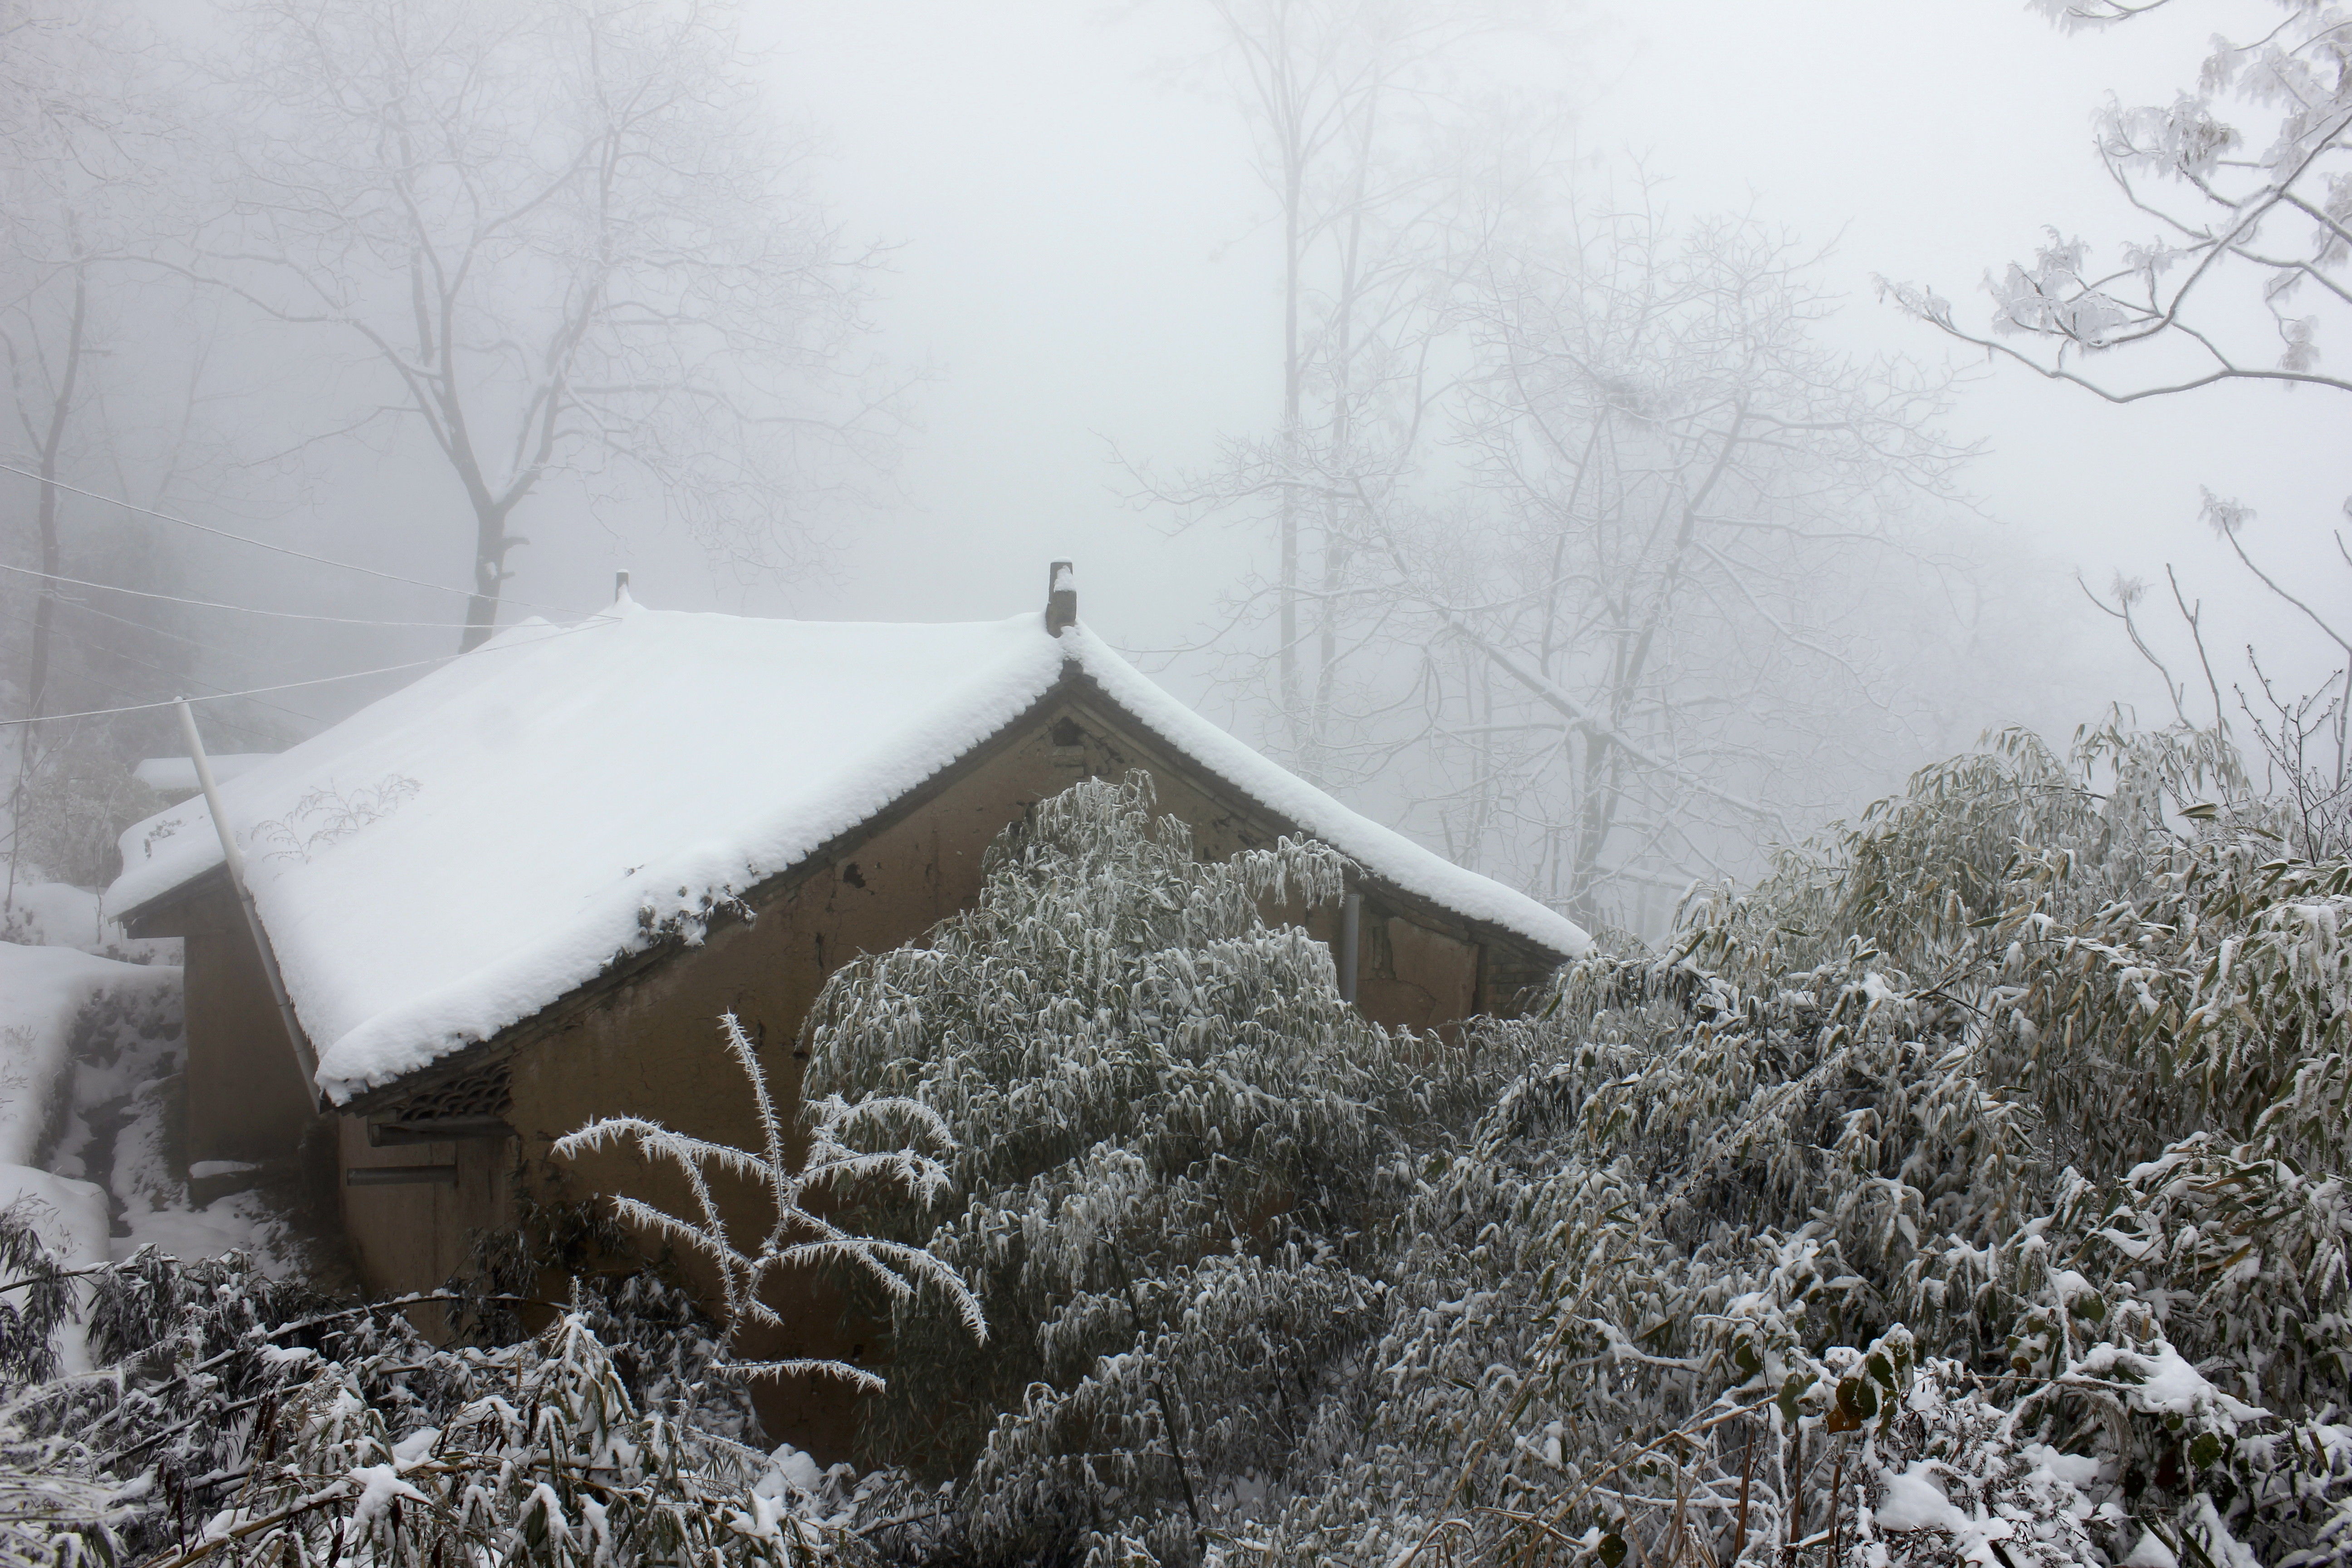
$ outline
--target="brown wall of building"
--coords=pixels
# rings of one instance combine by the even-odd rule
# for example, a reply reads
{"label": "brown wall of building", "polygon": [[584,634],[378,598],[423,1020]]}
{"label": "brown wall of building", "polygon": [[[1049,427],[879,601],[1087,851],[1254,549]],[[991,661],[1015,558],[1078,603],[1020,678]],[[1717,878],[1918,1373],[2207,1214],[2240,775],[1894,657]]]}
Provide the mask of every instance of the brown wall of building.
{"label": "brown wall of building", "polygon": [[1360,917],[1357,1004],[1360,1012],[1379,1022],[1425,1030],[1456,1023],[1477,1011],[1480,955],[1478,945],[1407,918],[1369,898]]}
{"label": "brown wall of building", "polygon": [[[465,1267],[477,1234],[505,1229],[514,1222],[511,1141],[481,1138],[371,1148],[364,1118],[338,1117],[339,1203],[354,1266],[370,1289],[390,1295],[436,1290]],[[393,1184],[352,1185],[341,1179],[352,1171],[384,1167],[453,1172],[454,1180],[410,1180]],[[441,1324],[436,1310],[411,1313],[429,1333]]]}
{"label": "brown wall of building", "polygon": [[141,934],[184,938],[186,1158],[192,1163],[221,1161],[268,1163],[292,1160],[319,1117],[312,1091],[302,1079],[247,925],[234,894],[223,880],[141,925]]}
{"label": "brown wall of building", "polygon": [[[596,1117],[625,1113],[745,1147],[757,1147],[760,1132],[745,1080],[722,1047],[719,1014],[731,1011],[755,1041],[773,1090],[787,1114],[797,1100],[803,1062],[797,1049],[801,1025],[827,976],[851,958],[903,945],[976,898],[985,848],[1027,805],[1076,782],[1087,769],[1082,748],[1054,747],[1050,727],[1044,726],[966,773],[922,807],[770,895],[751,922],[722,926],[682,960],[652,967],[517,1052],[510,1068],[511,1110],[525,1181],[543,1201],[625,1190],[673,1212],[685,1212],[690,1195],[677,1176],[619,1148],[559,1166],[547,1158],[551,1142]],[[762,1390],[762,1415],[771,1428],[825,1459],[845,1457],[851,1445],[850,1404],[837,1382],[805,1378]],[[862,1359],[875,1352],[870,1333],[838,1323],[839,1305],[825,1290],[804,1289],[789,1292],[801,1321],[787,1344],[748,1342],[743,1352]],[[731,1217],[754,1241],[770,1215],[758,1203],[740,1201]]]}

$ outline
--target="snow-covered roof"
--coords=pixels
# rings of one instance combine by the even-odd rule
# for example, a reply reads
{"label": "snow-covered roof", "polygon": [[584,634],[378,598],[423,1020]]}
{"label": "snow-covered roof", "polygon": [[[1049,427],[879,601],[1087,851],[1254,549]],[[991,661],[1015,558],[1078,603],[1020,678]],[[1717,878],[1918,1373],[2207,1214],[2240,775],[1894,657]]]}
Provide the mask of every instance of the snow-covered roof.
{"label": "snow-covered roof", "polygon": [[[191,795],[200,788],[192,757],[172,756],[143,759],[131,770],[137,781],[163,794]],[[253,752],[249,753],[208,753],[208,759],[216,783],[225,782],[246,772],[276,753]]]}
{"label": "snow-covered roof", "polygon": [[[614,611],[569,628],[527,621],[319,735],[221,784],[257,904],[298,1014],[320,1058],[319,1086],[337,1102],[406,1075],[539,1012],[666,928],[696,931],[704,913],[856,827],[999,731],[1044,697],[1072,665],[1168,744],[1274,814],[1341,850],[1392,886],[1565,955],[1586,950],[1586,933],[1554,911],[1343,807],[1171,699],[1081,625],[1053,637],[1034,612],[999,621],[940,625],[815,623],[648,610],[623,599]],[[124,871],[107,896],[118,914],[157,899],[220,864],[220,845],[200,798],[150,817],[123,835]]]}

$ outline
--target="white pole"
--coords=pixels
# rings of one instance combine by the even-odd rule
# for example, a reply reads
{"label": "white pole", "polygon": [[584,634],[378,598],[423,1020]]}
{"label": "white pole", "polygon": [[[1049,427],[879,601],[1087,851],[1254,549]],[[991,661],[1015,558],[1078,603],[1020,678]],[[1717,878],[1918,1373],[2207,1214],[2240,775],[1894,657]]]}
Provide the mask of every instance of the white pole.
{"label": "white pole", "polygon": [[221,845],[226,868],[242,910],[308,1094],[316,1092],[316,1065],[307,1038],[295,1012],[246,879],[243,858],[226,816],[188,700],[177,699],[177,710],[189,753]]}

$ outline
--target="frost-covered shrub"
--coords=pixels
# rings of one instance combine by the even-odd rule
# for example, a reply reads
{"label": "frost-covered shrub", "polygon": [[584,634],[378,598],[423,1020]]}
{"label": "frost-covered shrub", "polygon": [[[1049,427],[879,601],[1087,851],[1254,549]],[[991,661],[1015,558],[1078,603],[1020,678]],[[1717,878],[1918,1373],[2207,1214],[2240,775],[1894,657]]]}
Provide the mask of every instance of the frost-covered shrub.
{"label": "frost-covered shrub", "polygon": [[21,860],[20,871],[37,867],[49,877],[81,888],[102,888],[121,869],[117,841],[124,829],[171,804],[164,796],[135,779],[105,732],[94,730],[86,735],[78,732],[64,745],[40,753],[16,805],[16,829],[10,853]]}
{"label": "frost-covered shrub", "polygon": [[57,1331],[74,1316],[75,1294],[70,1274],[43,1245],[36,1228],[47,1215],[47,1205],[33,1197],[20,1197],[0,1212],[0,1388],[38,1382],[54,1374],[58,1363]]}
{"label": "frost-covered shrub", "polygon": [[838,979],[818,1025],[821,1082],[924,1099],[962,1140],[957,1200],[898,1220],[963,1263],[988,1299],[1003,1363],[962,1362],[906,1332],[880,1431],[964,1467],[958,1512],[977,1554],[1161,1563],[1766,1564],[2311,1568],[2352,1558],[2352,1205],[2346,1202],[2352,863],[2303,860],[2214,739],[2107,726],[2061,757],[2021,733],[1932,770],[1832,840],[1787,856],[1760,886],[1697,900],[1662,952],[1621,948],[1570,966],[1538,1016],[1481,1024],[1457,1054],[1370,1032],[1329,995],[1318,950],[1257,920],[1280,885],[1265,866],[1200,867],[1130,786],[1088,785],[999,848],[981,910]]}
{"label": "frost-covered shrub", "polygon": [[887,1222],[962,1273],[981,1294],[992,1332],[983,1352],[915,1300],[893,1310],[888,1390],[870,1403],[866,1438],[879,1453],[969,1472],[961,1517],[973,1552],[997,1561],[1111,1552],[1129,1537],[1167,1559],[1190,1560],[1207,1529],[1213,1481],[1286,1464],[1332,1358],[1363,1341],[1379,1310],[1367,1226],[1404,1190],[1417,1146],[1463,1094],[1458,1050],[1371,1026],[1339,997],[1328,949],[1265,911],[1338,899],[1345,863],[1324,846],[1287,840],[1221,861],[1201,860],[1183,825],[1156,813],[1148,774],[1087,782],[1045,802],[990,849],[979,900],[914,946],[858,960],[835,974],[813,1013],[810,1093],[908,1096],[943,1117],[957,1143],[940,1201],[899,1206]]}
{"label": "frost-covered shrub", "polygon": [[260,1276],[236,1256],[187,1266],[147,1253],[81,1276],[97,1370],[14,1386],[0,1407],[0,1562],[47,1564],[142,1561],[161,1565],[373,1563],[384,1568],[453,1568],[465,1563],[737,1568],[871,1557],[852,1524],[862,1503],[887,1515],[899,1501],[870,1486],[856,1496],[788,1454],[772,1458],[740,1440],[755,1430],[740,1381],[723,1367],[718,1331],[678,1292],[641,1276],[562,1304],[547,1330],[499,1346],[451,1348],[430,1343],[391,1305],[331,1305]]}
{"label": "frost-covered shrub", "polygon": [[[861,1510],[885,1516],[868,1528],[901,1543],[938,1513],[936,1501],[885,1474],[856,1487],[787,1449],[762,1453],[748,1382],[770,1371],[851,1371],[829,1363],[745,1364],[730,1353],[737,1327],[774,1318],[760,1296],[778,1268],[848,1264],[903,1293],[914,1279],[969,1308],[962,1284],[927,1255],[840,1228],[803,1201],[879,1179],[923,1195],[938,1185],[939,1165],[894,1136],[937,1130],[935,1118],[882,1099],[811,1105],[808,1158],[786,1162],[780,1118],[747,1042],[730,1018],[722,1026],[746,1072],[766,1140],[759,1152],[736,1151],[635,1119],[593,1124],[559,1146],[567,1152],[620,1139],[685,1168],[690,1190],[709,1200],[713,1177],[748,1182],[773,1201],[765,1237],[734,1237],[713,1202],[685,1220],[625,1199],[532,1212],[516,1231],[484,1238],[458,1288],[377,1304],[337,1303],[266,1277],[238,1255],[186,1265],[145,1249],[125,1264],[64,1272],[31,1232],[29,1210],[0,1213],[0,1563],[140,1558],[164,1568],[204,1563],[417,1568],[493,1563],[586,1568],[760,1568],[873,1554],[853,1525]],[[721,1272],[720,1321],[655,1270],[611,1274],[633,1239],[623,1219],[685,1242]],[[454,1347],[431,1342],[401,1310],[428,1300],[475,1342]],[[57,1330],[80,1318],[95,1370],[58,1374]],[[538,1279],[573,1278],[567,1301],[527,1300]]]}
{"label": "frost-covered shrub", "polygon": [[1542,1016],[1487,1030],[1540,1064],[1503,1096],[1444,1169],[1429,1171],[1395,1228],[1379,1346],[1315,1415],[1321,1473],[1302,1465],[1229,1525],[1235,1548],[1272,1562],[1676,1559],[1848,1564],[2122,1563],[2214,1568],[2337,1562],[2350,1550],[2345,1118],[2352,864],[2293,860],[2210,738],[2132,735],[2110,727],[2062,760],[2023,735],[1930,771],[1832,844],[1789,857],[1762,887],[1700,902],[1662,953],[1597,958],[1570,969]]}
{"label": "frost-covered shrub", "polygon": [[626,1303],[582,1299],[545,1337],[467,1352],[436,1349],[383,1312],[307,1303],[227,1264],[104,1270],[89,1319],[101,1373],[26,1386],[0,1411],[0,1554],[46,1563],[96,1551],[313,1563],[471,1551],[478,1560],[751,1563],[809,1552],[993,1562],[1774,1568],[2318,1568],[2352,1560],[2352,1204],[2347,1204],[2352,861],[2302,859],[2210,738],[2108,728],[2061,758],[2023,735],[1935,769],[1832,841],[1788,855],[1761,886],[1697,900],[1662,952],[1625,946],[1570,966],[1535,1016],[1482,1022],[1460,1043],[1383,1034],[1338,1002],[1325,950],[1265,913],[1336,892],[1339,863],[1307,845],[1203,864],[1139,781],[1081,785],[996,846],[981,904],[913,947],[842,971],[813,1019],[814,1107],[919,1102],[943,1131],[936,1179],[833,1222],[932,1249],[985,1303],[991,1339],[977,1348],[919,1271],[898,1305],[869,1436],[956,1481],[951,1498],[898,1481],[801,1488],[750,1447],[740,1384],[719,1373],[719,1330],[643,1280]]}

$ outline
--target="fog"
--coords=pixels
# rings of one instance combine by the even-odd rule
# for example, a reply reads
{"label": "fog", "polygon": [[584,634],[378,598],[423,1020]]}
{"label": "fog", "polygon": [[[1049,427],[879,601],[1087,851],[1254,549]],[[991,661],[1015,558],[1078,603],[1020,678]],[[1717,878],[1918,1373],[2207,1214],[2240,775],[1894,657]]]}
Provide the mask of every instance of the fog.
{"label": "fog", "polygon": [[[981,584],[1003,602],[1024,603],[1043,559],[1064,553],[1086,560],[1091,613],[1140,640],[1177,637],[1205,612],[1167,592],[1167,561],[1183,555],[1125,507],[1105,447],[1197,455],[1213,433],[1270,421],[1279,342],[1274,239],[1232,110],[1167,76],[1206,41],[1176,6],[1013,4],[974,9],[939,2],[841,8],[772,22],[776,79],[831,134],[833,200],[872,232],[899,237],[888,315],[898,351],[943,373],[920,398],[925,431],[901,473],[911,504],[900,517],[955,569],[927,580],[860,567],[844,586],[857,613],[948,615]],[[2091,151],[2090,115],[2108,95],[2157,103],[2188,82],[2229,12],[2184,8],[2123,30],[2066,37],[2023,5],[1950,0],[1898,8],[1848,2],[1772,8],[1707,0],[1672,10],[1624,5],[1563,12],[1570,37],[1554,58],[1589,151],[1638,155],[1685,212],[1748,208],[1832,250],[1824,272],[1850,304],[1836,331],[1856,345],[1932,358],[1945,348],[1873,298],[1874,276],[1928,281],[1965,301],[1983,272],[2028,253],[2047,223],[2100,240],[2138,234]],[[2121,411],[2014,373],[1988,376],[1965,393],[1951,426],[1989,447],[1969,486],[2053,583],[2189,563],[2233,603],[2242,587],[2198,520],[2199,485],[2262,500],[2285,558],[2322,561],[2343,500],[2339,468],[2313,458],[2343,417],[2326,399],[2254,388]],[[2082,675],[2076,703],[2102,703],[2133,675],[2128,658]],[[2095,611],[2063,605],[2091,659],[2111,651]]]}
{"label": "fog", "polygon": [[[2342,392],[2238,384],[2115,406],[1961,343],[1897,307],[1885,284],[1931,288],[1977,333],[1992,306],[1979,281],[2046,243],[2045,226],[2101,249],[2149,237],[2095,154],[2091,117],[2106,100],[2163,105],[2194,83],[2213,34],[2252,37],[2280,14],[2259,0],[2168,6],[2120,26],[2062,32],[2040,8],[1983,3],[1496,6],[1403,96],[1450,135],[1460,169],[1541,168],[1491,233],[1518,235],[1517,267],[1558,261],[1563,216],[1642,213],[1656,237],[1733,218],[1802,284],[1806,343],[1858,366],[1892,359],[1938,388],[1906,416],[1930,448],[1829,455],[1841,521],[1895,529],[1895,545],[1780,563],[1770,595],[1678,637],[1673,704],[1729,703],[1745,716],[1672,743],[1673,764],[1642,788],[1596,782],[1592,759],[1518,757],[1508,790],[1428,738],[1476,682],[1456,616],[1522,587],[1499,542],[1443,592],[1450,541],[1558,501],[1496,485],[1526,435],[1433,414],[1346,538],[1385,540],[1398,584],[1391,610],[1354,563],[1328,734],[1285,710],[1243,584],[1280,572],[1264,496],[1235,479],[1283,426],[1281,204],[1260,174],[1222,17],[1278,15],[1280,5],[888,2],[747,11],[717,89],[665,130],[677,178],[726,185],[744,211],[791,212],[793,244],[826,247],[822,300],[748,263],[712,288],[778,340],[751,369],[637,345],[608,362],[614,382],[706,378],[688,396],[613,406],[604,457],[562,460],[514,507],[499,619],[593,613],[623,569],[648,605],[824,618],[978,619],[1039,605],[1047,561],[1077,561],[1087,621],[1221,722],[1435,846],[1571,908],[1654,927],[1663,903],[1595,900],[1528,847],[1606,789],[1661,821],[1694,789],[1733,803],[1629,845],[1603,829],[1593,864],[1659,890],[1696,874],[1753,874],[1769,844],[1854,811],[1912,767],[2012,722],[2060,738],[2121,701],[2149,724],[2175,719],[2174,695],[2085,591],[2151,584],[2137,612],[2192,722],[2233,714],[2250,639],[2284,692],[2321,688],[2344,654],[2253,577],[2202,514],[2204,491],[2252,510],[2237,541],[2324,614],[2344,604]],[[154,5],[106,20],[19,4],[3,47],[85,73],[74,100],[9,73],[17,142],[106,147],[102,179],[81,151],[22,156],[10,286],[20,414],[52,385],[61,268],[37,193],[105,186],[101,316],[54,472],[79,489],[401,579],[299,562],[60,490],[61,566],[44,567],[33,484],[10,474],[2,560],[21,569],[198,599],[414,626],[266,620],[163,599],[58,609],[53,713],[274,686],[443,658],[463,620],[473,572],[477,519],[436,441],[363,343],[320,331],[233,259],[288,240],[306,116],[346,85],[250,66],[257,8]],[[276,749],[414,676],[411,669],[208,705],[226,748]],[[1381,351],[1420,343],[1422,385],[1476,381],[1475,313],[1423,294]],[[400,256],[340,251],[313,233],[309,264],[366,272],[336,310],[397,311]],[[39,582],[20,573],[0,589],[9,712],[23,712]],[[518,377],[495,413],[525,422],[530,345],[486,336],[473,353]],[[1790,675],[1755,628],[1776,628],[1843,674]],[[161,715],[128,716],[104,743],[127,756],[168,741]],[[2171,602],[2168,564],[2202,621],[2210,682]],[[8,431],[6,461],[38,468],[42,430],[27,417]],[[445,14],[407,1],[354,12],[385,24]],[[694,131],[774,118],[767,142]],[[685,278],[689,262],[648,251],[645,277]],[[1472,196],[1454,236],[1509,205]],[[1756,480],[1777,507],[1815,481]],[[1470,8],[1409,12],[1435,36]],[[2233,104],[2258,132],[2276,112]]]}

